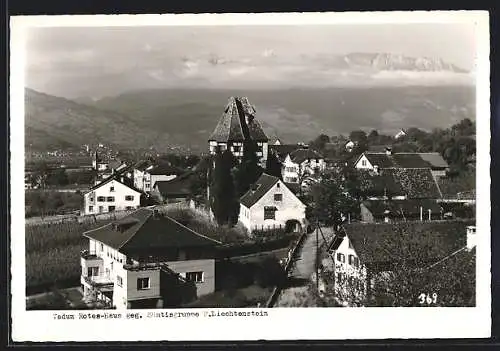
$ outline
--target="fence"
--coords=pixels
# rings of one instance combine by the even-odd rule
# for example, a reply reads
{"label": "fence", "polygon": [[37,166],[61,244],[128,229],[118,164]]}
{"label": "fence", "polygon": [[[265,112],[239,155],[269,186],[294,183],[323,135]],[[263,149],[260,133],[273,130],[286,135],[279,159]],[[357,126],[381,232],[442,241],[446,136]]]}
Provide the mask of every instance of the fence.
{"label": "fence", "polygon": [[[295,245],[293,247],[289,252],[285,265],[284,271],[287,276],[296,258],[297,254],[304,243],[307,236],[307,232],[304,232],[296,241]],[[277,301],[281,291],[282,286],[276,286],[266,304],[267,308],[272,308]]]}
{"label": "fence", "polygon": [[33,217],[25,219],[25,225],[38,225],[41,223],[50,223],[73,222],[85,223],[90,222],[95,222],[103,220],[120,219],[135,211],[135,209],[131,210],[117,211],[99,214],[93,215],[87,215],[79,216],[75,214],[69,215],[59,215],[47,217]]}

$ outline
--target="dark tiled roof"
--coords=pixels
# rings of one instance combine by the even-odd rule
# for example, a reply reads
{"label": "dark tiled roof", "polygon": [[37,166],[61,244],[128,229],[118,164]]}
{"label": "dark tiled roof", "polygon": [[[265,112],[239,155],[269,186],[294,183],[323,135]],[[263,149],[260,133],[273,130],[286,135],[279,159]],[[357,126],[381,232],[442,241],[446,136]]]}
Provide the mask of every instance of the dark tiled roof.
{"label": "dark tiled roof", "polygon": [[383,223],[371,224],[356,223],[345,225],[346,232],[363,264],[379,263],[393,263],[394,257],[398,257],[402,254],[400,245],[398,245],[399,235],[398,228],[406,228],[406,232],[411,238],[410,240],[416,244],[420,243],[423,247],[418,253],[423,255],[422,259],[426,259],[431,263],[448,255],[454,251],[465,246],[466,242],[466,227],[474,223],[471,221],[449,221],[417,222],[401,222],[396,225]]}
{"label": "dark tiled roof", "polygon": [[98,229],[90,231],[84,233],[84,236],[101,242],[125,254],[131,254],[149,249],[176,248],[201,247],[214,246],[220,243],[216,241],[198,234],[174,220],[166,216],[159,215],[155,217],[153,209],[145,208],[141,208],[128,216]]}
{"label": "dark tiled roof", "polygon": [[163,163],[156,165],[148,171],[149,174],[154,175],[171,175],[176,174],[174,175],[179,175],[183,173],[183,170],[166,163]]}
{"label": "dark tiled roof", "polygon": [[430,164],[432,168],[447,168],[448,166],[447,162],[444,159],[440,154],[436,152],[437,153],[419,153],[419,154],[422,158],[424,160]]}
{"label": "dark tiled roof", "polygon": [[369,197],[386,196],[402,196],[406,194],[400,183],[390,174],[371,175],[367,173],[359,175],[362,180],[362,190],[365,195]]}
{"label": "dark tiled roof", "polygon": [[282,160],[284,160],[288,154],[289,154],[296,150],[304,148],[302,145],[294,144],[285,144],[281,145],[269,145],[268,147],[269,151],[273,152],[274,153]]}
{"label": "dark tiled roof", "polygon": [[446,162],[439,153],[394,153],[390,155],[380,152],[365,152],[364,154],[372,165],[376,165],[380,168],[424,168],[439,169],[448,167]]}
{"label": "dark tiled roof", "polygon": [[387,145],[370,145],[368,148],[368,152],[374,152],[381,153],[385,153],[387,147],[391,147]]}
{"label": "dark tiled roof", "polygon": [[[238,141],[243,141],[249,138],[255,141],[269,141],[259,122],[254,118],[256,112],[255,110],[246,97],[231,97],[220,120],[219,121],[214,131],[208,139],[219,142]],[[249,117],[249,124],[246,123],[246,117]]]}
{"label": "dark tiled roof", "polygon": [[441,206],[435,200],[427,199],[412,199],[410,200],[391,200],[393,201],[376,200],[364,201],[363,204],[372,214],[376,218],[381,218],[385,216],[385,211],[388,210],[390,218],[399,217],[409,217],[420,216],[420,208],[422,208],[424,218],[427,218],[429,209],[432,214],[439,214],[441,210]]}
{"label": "dark tiled roof", "polygon": [[321,154],[314,150],[310,149],[299,149],[294,151],[290,154],[290,156],[291,160],[295,163],[299,163],[299,164],[309,159],[322,159],[324,158]]}
{"label": "dark tiled roof", "polygon": [[148,160],[143,160],[138,162],[132,167],[138,170],[143,172],[144,171],[153,164],[152,163],[152,162]]}
{"label": "dark tiled roof", "polygon": [[397,166],[392,158],[388,155],[384,153],[379,153],[365,152],[364,154],[372,165],[374,166],[378,166],[380,168],[388,168],[397,167]]}
{"label": "dark tiled roof", "polygon": [[422,198],[435,199],[442,198],[438,187],[430,169],[421,169],[395,168],[393,169],[386,169],[382,171],[382,175],[392,177],[397,182],[403,191],[410,199],[415,198]]}
{"label": "dark tiled roof", "polygon": [[248,208],[252,206],[273,187],[279,180],[279,178],[263,173],[257,181],[252,187],[252,188],[245,193],[240,199],[241,204],[242,204]]}
{"label": "dark tiled roof", "polygon": [[300,185],[297,183],[290,183],[286,182],[285,184],[289,190],[290,189],[296,196],[300,191]]}
{"label": "dark tiled roof", "polygon": [[157,188],[161,195],[165,198],[172,198],[187,197],[191,195],[191,191],[192,173],[187,173],[168,181],[158,181],[152,186]]}
{"label": "dark tiled roof", "polygon": [[[126,181],[122,182],[120,179],[125,173],[131,169],[130,165],[116,172],[99,183],[93,186],[88,191],[92,191],[104,185],[105,185],[114,180],[124,185],[137,192],[141,193],[141,190],[137,189],[132,185],[127,183]],[[126,179],[128,178],[123,177]]]}

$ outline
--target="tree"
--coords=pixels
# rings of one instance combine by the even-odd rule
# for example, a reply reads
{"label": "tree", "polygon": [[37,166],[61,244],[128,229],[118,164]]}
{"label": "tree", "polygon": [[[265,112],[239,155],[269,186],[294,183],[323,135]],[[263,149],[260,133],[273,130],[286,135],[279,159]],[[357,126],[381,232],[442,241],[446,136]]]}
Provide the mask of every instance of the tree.
{"label": "tree", "polygon": [[240,164],[236,168],[234,175],[235,176],[236,188],[238,196],[239,197],[246,193],[250,188],[251,185],[255,183],[262,174],[263,170],[259,165],[259,159],[257,156],[258,147],[257,149],[257,143],[250,139],[247,139],[243,144],[243,156]]}
{"label": "tree", "polygon": [[342,218],[347,216],[347,214],[357,211],[356,207],[357,203],[356,199],[345,189],[343,185],[344,181],[342,172],[333,172],[326,173],[319,182],[312,185],[311,190],[313,201],[312,216],[325,225],[338,225],[342,222]]}
{"label": "tree", "polygon": [[367,136],[365,132],[361,130],[355,130],[357,131],[352,131],[350,134],[350,140],[354,142],[356,145],[354,151],[353,149],[353,153],[359,154],[367,150],[368,148],[368,140]]}
{"label": "tree", "polygon": [[277,156],[273,153],[269,153],[268,158],[266,162],[266,173],[273,176],[277,177],[281,179],[282,175],[282,165]]}
{"label": "tree", "polygon": [[213,173],[213,182],[210,191],[210,205],[216,220],[219,225],[223,225],[227,224],[232,225],[236,224],[239,212],[239,206],[235,191],[233,177],[231,172],[235,162],[233,155],[229,150],[224,151],[223,153],[218,150],[215,157],[215,167]]}
{"label": "tree", "polygon": [[[355,305],[384,307],[463,307],[475,305],[475,270],[476,264],[474,251],[458,251],[449,252],[450,248],[443,244],[442,239],[422,228],[418,228],[408,223],[399,223],[394,225],[380,224],[386,227],[387,231],[384,235],[377,235],[376,245],[369,251],[378,256],[387,257],[386,262],[377,262],[363,263],[362,269],[367,271],[361,275],[367,277],[363,289],[365,293],[359,294],[359,283],[354,279],[347,279],[341,275],[335,275],[331,268],[323,269],[322,276],[326,283],[326,289],[323,299],[327,301],[334,302],[336,298],[342,301],[347,301]],[[343,289],[335,288],[342,284]],[[337,272],[342,270],[337,267]]]}
{"label": "tree", "polygon": [[310,143],[310,147],[316,150],[321,152],[324,151],[325,147],[327,143],[330,143],[330,138],[329,136],[324,134],[320,134],[317,138]]}

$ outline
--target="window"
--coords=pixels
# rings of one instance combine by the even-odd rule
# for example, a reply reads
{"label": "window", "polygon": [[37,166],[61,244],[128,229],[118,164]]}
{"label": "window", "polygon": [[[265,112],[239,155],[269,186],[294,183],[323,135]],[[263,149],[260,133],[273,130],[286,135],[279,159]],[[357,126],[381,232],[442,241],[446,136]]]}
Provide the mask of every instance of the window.
{"label": "window", "polygon": [[115,190],[114,186],[111,186],[110,188],[110,192],[114,192]]}
{"label": "window", "polygon": [[111,212],[115,211],[115,206],[108,206],[108,211]]}
{"label": "window", "polygon": [[94,276],[98,276],[99,271],[99,267],[88,267],[88,272],[87,276],[90,277]]}
{"label": "window", "polygon": [[345,255],[341,253],[337,253],[337,261],[344,263],[345,261]]}
{"label": "window", "polygon": [[274,207],[264,207],[264,219],[275,219],[275,214],[276,208]]}
{"label": "window", "polygon": [[146,189],[150,189],[150,184],[148,183],[146,183],[145,186]]}
{"label": "window", "polygon": [[363,166],[366,166],[367,164],[366,160],[364,158],[361,162],[362,167]]}
{"label": "window", "polygon": [[99,206],[99,213],[102,213],[103,211],[103,206]]}
{"label": "window", "polygon": [[89,212],[93,212],[93,206],[89,206]]}
{"label": "window", "polygon": [[203,282],[203,272],[187,272],[186,275],[186,280],[192,282],[200,283]]}
{"label": "window", "polygon": [[92,202],[94,202],[94,198],[92,195],[90,198],[89,196],[89,201]]}
{"label": "window", "polygon": [[122,287],[123,283],[123,279],[119,276],[117,276],[117,285],[120,287]]}
{"label": "window", "polygon": [[104,247],[102,243],[100,244],[101,250],[102,251],[104,251]]}
{"label": "window", "polygon": [[126,201],[132,201],[134,200],[134,196],[130,195],[126,195],[125,198]]}
{"label": "window", "polygon": [[281,202],[283,197],[283,195],[281,194],[274,194],[274,201],[278,201]]}
{"label": "window", "polygon": [[103,196],[98,196],[97,199],[98,202],[104,202],[105,201],[105,197]]}
{"label": "window", "polygon": [[111,196],[107,197],[107,202],[114,202],[115,200],[114,196]]}
{"label": "window", "polygon": [[146,278],[138,278],[137,281],[137,290],[146,290],[150,288],[150,278],[148,277],[144,277]]}

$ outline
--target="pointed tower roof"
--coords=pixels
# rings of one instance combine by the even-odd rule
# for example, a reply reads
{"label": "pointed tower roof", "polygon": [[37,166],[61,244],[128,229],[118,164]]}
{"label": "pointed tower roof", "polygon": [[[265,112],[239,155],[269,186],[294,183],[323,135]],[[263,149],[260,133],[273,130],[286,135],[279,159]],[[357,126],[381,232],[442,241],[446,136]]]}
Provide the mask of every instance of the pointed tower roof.
{"label": "pointed tower roof", "polygon": [[225,142],[232,141],[239,141],[241,142],[248,138],[250,138],[256,141],[267,141],[268,139],[263,130],[259,122],[255,120],[255,108],[251,105],[246,97],[230,97],[223,114],[220,119],[214,131],[209,138],[209,141]]}

